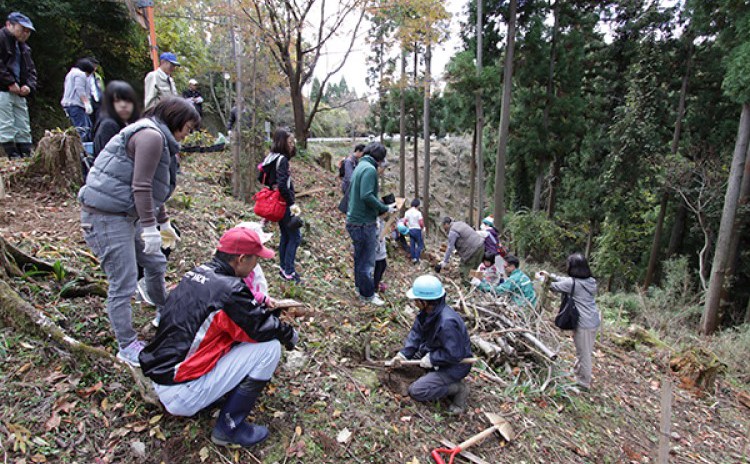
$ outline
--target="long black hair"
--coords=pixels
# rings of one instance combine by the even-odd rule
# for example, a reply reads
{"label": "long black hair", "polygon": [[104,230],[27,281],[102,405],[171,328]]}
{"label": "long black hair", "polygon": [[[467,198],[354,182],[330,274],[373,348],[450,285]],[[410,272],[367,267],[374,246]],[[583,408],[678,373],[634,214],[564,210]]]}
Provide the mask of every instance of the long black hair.
{"label": "long black hair", "polygon": [[273,140],[271,148],[271,153],[277,153],[281,154],[285,156],[289,159],[293,158],[296,154],[296,146],[294,149],[290,150],[288,145],[288,141],[292,134],[283,128],[279,128],[274,131]]}
{"label": "long black hair", "polygon": [[584,279],[592,277],[592,273],[589,265],[584,255],[580,253],[574,253],[567,258],[567,272],[570,277]]}
{"label": "long black hair", "polygon": [[[128,124],[135,122],[140,118],[141,114],[139,99],[135,91],[130,84],[124,81],[118,80],[110,82],[106,87],[102,101],[102,118],[107,117],[111,118],[118,122],[123,127]],[[133,104],[133,111],[131,117],[126,121],[121,120],[114,107],[115,101],[127,101]]]}
{"label": "long black hair", "polygon": [[174,97],[169,97],[162,100],[154,106],[147,110],[143,115],[147,117],[153,117],[162,121],[168,128],[173,133],[180,130],[189,122],[193,122],[194,127],[198,127],[201,121],[201,117],[193,105],[185,99]]}

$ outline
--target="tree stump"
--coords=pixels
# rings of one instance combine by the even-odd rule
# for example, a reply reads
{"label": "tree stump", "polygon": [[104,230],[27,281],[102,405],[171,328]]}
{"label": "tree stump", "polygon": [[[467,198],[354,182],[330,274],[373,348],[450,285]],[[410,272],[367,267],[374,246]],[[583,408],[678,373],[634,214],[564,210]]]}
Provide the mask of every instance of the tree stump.
{"label": "tree stump", "polygon": [[26,169],[15,176],[16,181],[33,182],[37,185],[44,185],[59,193],[66,193],[74,190],[81,186],[84,181],[81,160],[81,155],[83,148],[80,138],[74,128],[70,128],[64,131],[59,130],[45,131],[45,136],[40,140],[30,163]]}
{"label": "tree stump", "polygon": [[327,152],[322,152],[316,160],[316,163],[322,167],[329,172],[333,170],[332,167],[332,157],[331,153]]}

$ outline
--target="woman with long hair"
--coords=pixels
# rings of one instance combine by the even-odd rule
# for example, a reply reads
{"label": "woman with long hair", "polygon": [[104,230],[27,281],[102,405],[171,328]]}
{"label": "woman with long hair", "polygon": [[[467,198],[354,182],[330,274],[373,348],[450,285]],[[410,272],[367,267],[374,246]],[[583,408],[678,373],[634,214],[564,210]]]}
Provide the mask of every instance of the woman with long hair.
{"label": "woman with long hair", "polygon": [[600,314],[595,301],[597,290],[597,282],[593,276],[588,263],[584,255],[580,253],[574,253],[567,258],[567,277],[541,271],[540,274],[551,279],[551,288],[553,292],[565,293],[572,297],[579,314],[578,325],[574,332],[574,340],[577,360],[575,366],[575,373],[578,386],[586,390],[590,388],[592,380],[592,355],[597,332],[601,322]]}
{"label": "woman with long hair", "polygon": [[302,224],[299,215],[299,208],[295,203],[295,191],[290,172],[290,161],[296,154],[296,147],[294,135],[283,129],[277,129],[273,135],[273,142],[271,150],[262,163],[259,178],[262,183],[270,188],[277,188],[287,205],[285,215],[279,223],[280,237],[279,251],[280,265],[280,275],[286,280],[290,281],[301,282],[301,278],[296,271],[295,262],[297,250],[301,242],[302,235],[300,229]]}
{"label": "woman with long hair", "polygon": [[98,156],[110,140],[126,126],[135,122],[140,119],[141,113],[139,105],[139,99],[135,91],[129,83],[120,80],[116,80],[109,83],[106,88],[102,102],[102,107],[96,124],[94,128],[94,157]]}
{"label": "woman with long hair", "polygon": [[130,300],[137,287],[138,264],[144,268],[146,285],[157,311],[157,321],[166,299],[165,277],[167,259],[160,249],[173,247],[179,238],[170,223],[165,204],[174,191],[176,185],[178,144],[200,123],[200,117],[191,103],[181,98],[169,98],[161,101],[140,120],[126,127],[110,140],[99,155],[87,176],[86,183],[79,191],[78,199],[82,206],[81,223],[86,242],[99,260],[108,280],[107,312],[119,346],[118,358],[134,366],[139,366],[139,355],[145,345],[138,337],[132,325],[132,311]]}

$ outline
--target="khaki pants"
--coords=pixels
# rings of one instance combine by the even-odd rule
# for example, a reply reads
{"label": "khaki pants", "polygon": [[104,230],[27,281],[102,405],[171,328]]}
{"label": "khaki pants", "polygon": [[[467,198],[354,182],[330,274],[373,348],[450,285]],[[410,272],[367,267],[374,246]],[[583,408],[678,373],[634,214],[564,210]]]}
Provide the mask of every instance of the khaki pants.
{"label": "khaki pants", "polygon": [[575,365],[575,372],[578,384],[585,388],[590,388],[592,380],[592,354],[598,328],[587,329],[585,328],[576,328],[574,335],[574,341],[577,359]]}
{"label": "khaki pants", "polygon": [[470,259],[464,262],[463,259],[460,264],[460,269],[461,275],[464,280],[468,280],[470,275],[470,271],[476,270],[476,269],[481,263],[484,256],[484,246],[481,246],[471,257]]}
{"label": "khaki pants", "polygon": [[11,93],[2,91],[0,94],[0,143],[8,143],[12,142],[28,144],[32,143],[31,131],[27,104],[25,98]]}

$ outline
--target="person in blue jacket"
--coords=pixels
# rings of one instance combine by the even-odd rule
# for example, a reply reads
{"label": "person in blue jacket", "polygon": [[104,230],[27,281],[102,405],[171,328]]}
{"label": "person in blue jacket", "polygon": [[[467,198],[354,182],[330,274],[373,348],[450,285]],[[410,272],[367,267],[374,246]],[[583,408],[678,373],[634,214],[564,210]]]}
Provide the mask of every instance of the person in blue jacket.
{"label": "person in blue jacket", "polygon": [[422,275],[415,280],[412,287],[407,293],[407,297],[415,302],[420,311],[405,341],[404,348],[391,360],[396,367],[402,360],[419,359],[421,367],[429,371],[410,385],[408,392],[413,399],[420,402],[434,401],[446,397],[451,398],[450,413],[460,414],[466,411],[469,389],[462,379],[467,376],[471,368],[471,364],[462,364],[461,360],[472,356],[469,335],[463,320],[445,301],[445,291],[439,279],[431,275]]}

